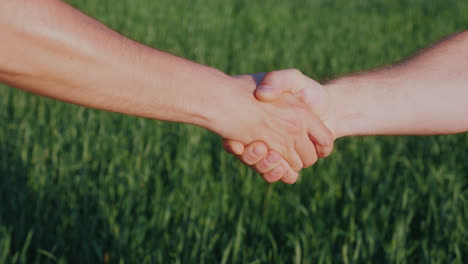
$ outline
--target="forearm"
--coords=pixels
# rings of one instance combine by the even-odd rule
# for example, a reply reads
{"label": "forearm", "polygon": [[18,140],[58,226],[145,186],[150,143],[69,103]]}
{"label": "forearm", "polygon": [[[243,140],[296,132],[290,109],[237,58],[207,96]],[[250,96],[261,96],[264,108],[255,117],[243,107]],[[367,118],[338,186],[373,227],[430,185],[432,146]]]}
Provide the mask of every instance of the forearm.
{"label": "forearm", "polygon": [[231,96],[230,92],[238,88],[238,81],[216,70],[144,46],[119,35],[98,22],[62,2],[54,0],[22,1],[14,1],[2,0],[0,15],[0,29],[5,36],[0,43],[0,81],[30,92],[89,107],[156,119],[196,124],[212,129],[210,122],[219,106],[217,102],[224,101]]}
{"label": "forearm", "polygon": [[438,44],[426,50],[401,64],[372,72],[364,73],[336,79],[325,86],[330,95],[331,101],[331,125],[336,137],[352,135],[416,135],[449,134],[468,131],[468,32],[464,32]]}

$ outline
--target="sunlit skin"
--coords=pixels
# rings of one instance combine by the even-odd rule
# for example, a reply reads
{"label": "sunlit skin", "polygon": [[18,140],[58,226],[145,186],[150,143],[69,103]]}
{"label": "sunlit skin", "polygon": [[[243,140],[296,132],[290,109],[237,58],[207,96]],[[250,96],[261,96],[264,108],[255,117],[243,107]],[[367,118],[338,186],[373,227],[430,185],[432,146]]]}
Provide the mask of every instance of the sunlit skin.
{"label": "sunlit skin", "polygon": [[269,173],[289,182],[295,181],[298,170],[315,162],[317,154],[328,150],[333,142],[332,133],[305,104],[290,94],[272,102],[261,102],[253,95],[257,84],[253,76],[231,77],[213,68],[198,64],[140,44],[117,33],[65,3],[57,0],[0,0],[0,30],[3,36],[0,42],[0,81],[25,91],[88,107],[154,119],[198,125],[216,133],[223,138],[229,138],[245,144],[257,141],[264,142],[270,151],[269,159],[255,160],[254,168],[266,174],[270,167],[281,163],[285,166]]}
{"label": "sunlit skin", "polygon": [[427,135],[467,132],[468,116],[466,104],[468,81],[468,33],[464,32],[445,40],[394,66],[339,78],[323,85],[308,78],[295,69],[271,72],[265,75],[248,75],[232,77],[219,71],[140,44],[122,36],[63,2],[56,0],[16,1],[0,0],[0,29],[5,36],[0,43],[0,81],[29,92],[84,106],[154,119],[198,125],[229,139],[224,142],[225,149],[258,172],[269,182],[282,181],[288,183],[296,182],[299,170],[312,165],[320,158],[328,156],[333,148],[333,140],[340,137],[356,135]]}
{"label": "sunlit skin", "polygon": [[[468,132],[468,31],[464,31],[424,50],[412,57],[393,66],[338,78],[323,85],[305,76],[296,69],[271,72],[266,75],[255,92],[256,98],[266,102],[275,101],[286,93],[294,95],[308,106],[331,130],[334,138],[361,135],[434,135]],[[226,149],[254,167],[264,160],[258,157],[252,152],[253,146],[257,148],[267,148],[261,141],[245,145],[227,139],[224,143]],[[268,180],[275,181],[275,177],[266,173],[262,175]],[[276,171],[277,162],[264,170]],[[269,155],[279,155],[270,149]]]}

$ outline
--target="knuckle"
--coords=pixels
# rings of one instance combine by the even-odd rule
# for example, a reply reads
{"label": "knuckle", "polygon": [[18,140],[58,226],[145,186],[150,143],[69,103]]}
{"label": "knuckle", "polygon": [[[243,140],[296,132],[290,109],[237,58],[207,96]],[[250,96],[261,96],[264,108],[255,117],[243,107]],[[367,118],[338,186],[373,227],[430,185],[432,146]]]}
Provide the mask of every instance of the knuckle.
{"label": "knuckle", "polygon": [[333,146],[333,144],[334,138],[332,132],[328,130],[325,134],[324,132],[322,136],[320,139],[320,144],[328,147],[329,146]]}
{"label": "knuckle", "polygon": [[255,169],[261,173],[264,173],[272,170],[278,167],[282,158],[281,157],[279,154],[273,151],[269,151],[268,155],[263,159],[257,163],[255,165]]}
{"label": "knuckle", "polygon": [[241,157],[241,159],[244,163],[248,165],[252,165],[255,164],[256,160],[255,157],[253,157],[250,151],[246,151]]}
{"label": "knuckle", "polygon": [[313,156],[309,158],[305,161],[303,161],[303,165],[305,169],[306,168],[309,167],[313,165],[318,161],[318,157],[315,155],[313,155]]}
{"label": "knuckle", "polygon": [[303,163],[300,156],[297,153],[295,149],[296,148],[292,148],[290,152],[290,158],[289,163],[291,168],[295,171],[299,171],[302,169],[303,169],[304,164]]}
{"label": "knuckle", "polygon": [[265,165],[263,161],[261,161],[253,165],[254,170],[258,172],[259,173],[265,173],[267,171],[267,167]]}
{"label": "knuckle", "polygon": [[298,160],[293,160],[295,161],[292,161],[290,165],[293,170],[298,171],[302,169],[303,169],[303,165],[302,161]]}
{"label": "knuckle", "polygon": [[295,171],[299,171],[303,168],[303,164],[301,158],[297,152],[295,148],[295,145],[291,145],[288,152],[289,155],[286,157],[288,157],[287,161],[292,169]]}
{"label": "knuckle", "polygon": [[278,167],[272,170],[271,171],[264,174],[263,173],[263,177],[266,181],[271,182],[275,182],[279,180],[284,175],[285,171],[284,167],[282,166],[278,166]]}
{"label": "knuckle", "polygon": [[270,170],[271,170],[272,165],[268,164],[265,160],[265,158],[254,165],[255,170],[259,172],[260,173],[264,173],[269,171]]}
{"label": "knuckle", "polygon": [[266,158],[266,162],[269,164],[276,164],[281,160],[281,156],[278,153],[274,151],[270,151],[267,156]]}
{"label": "knuckle", "polygon": [[282,137],[278,136],[273,140],[270,141],[273,143],[268,145],[268,150],[266,154],[265,158],[269,156],[273,153],[277,154],[280,158],[285,157],[286,157],[287,153],[288,153],[288,149],[287,147],[289,143],[289,139],[286,137]]}
{"label": "knuckle", "polygon": [[298,177],[289,172],[286,176],[281,178],[281,181],[287,184],[292,184],[296,182],[297,178]]}
{"label": "knuckle", "polygon": [[249,151],[251,152],[252,156],[257,158],[262,156],[266,153],[267,149],[267,148],[264,143],[260,142],[255,142],[250,145],[249,146]]}
{"label": "knuckle", "polygon": [[332,153],[334,146],[333,141],[332,143],[322,147],[318,148],[319,156],[321,158],[327,157]]}
{"label": "knuckle", "polygon": [[265,154],[267,150],[267,147],[261,142],[254,142],[246,147],[246,149],[242,155],[241,156],[242,161],[248,165],[252,165],[258,162]]}

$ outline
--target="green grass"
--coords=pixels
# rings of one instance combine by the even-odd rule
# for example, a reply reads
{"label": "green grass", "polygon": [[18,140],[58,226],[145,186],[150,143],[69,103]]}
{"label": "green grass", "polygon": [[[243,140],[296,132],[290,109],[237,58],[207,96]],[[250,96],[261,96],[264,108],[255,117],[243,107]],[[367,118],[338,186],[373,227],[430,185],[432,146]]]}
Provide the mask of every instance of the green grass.
{"label": "green grass", "polygon": [[[0,92],[0,263],[104,263],[108,258],[110,263],[468,263],[468,135],[425,137],[382,137],[346,138],[338,141],[333,155],[304,171],[297,185],[267,184],[234,158],[223,153],[218,137],[196,127],[166,123],[82,108],[31,95],[3,86]],[[451,33],[468,28],[468,1],[445,0],[374,0],[328,0],[298,1],[140,0],[72,0],[72,4],[122,33],[145,44],[236,74],[296,67],[315,79],[324,80],[338,75],[394,62]]]}

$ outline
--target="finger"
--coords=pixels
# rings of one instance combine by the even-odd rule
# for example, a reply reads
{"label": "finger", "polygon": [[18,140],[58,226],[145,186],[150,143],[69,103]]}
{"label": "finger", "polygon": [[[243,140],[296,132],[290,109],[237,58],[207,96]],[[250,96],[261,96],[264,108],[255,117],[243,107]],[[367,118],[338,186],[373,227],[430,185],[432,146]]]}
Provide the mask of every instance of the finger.
{"label": "finger", "polygon": [[281,179],[281,181],[288,184],[292,184],[296,182],[299,176],[299,173],[295,171],[291,170],[290,171],[288,170]]}
{"label": "finger", "polygon": [[326,157],[330,155],[333,149],[334,145],[334,138],[332,133],[324,123],[314,114],[309,114],[310,117],[308,121],[308,136],[315,146],[318,159],[320,158]]}
{"label": "finger", "polygon": [[263,179],[266,181],[271,183],[279,180],[286,174],[284,173],[288,173],[287,168],[280,162],[275,168],[262,175]]}
{"label": "finger", "polygon": [[282,164],[286,169],[286,171],[282,178],[287,176],[287,174],[293,175],[294,176],[295,174],[297,179],[298,172],[294,171],[291,167],[286,161],[286,160],[283,159],[281,162],[281,166]]}
{"label": "finger", "polygon": [[262,159],[259,161],[254,165],[254,169],[258,172],[262,174],[266,173],[274,169],[279,165],[280,165],[282,159],[283,159],[279,153],[273,150],[269,150],[267,155]]}
{"label": "finger", "polygon": [[[263,159],[256,163],[253,167],[257,172],[263,174],[271,171],[275,169],[279,166],[281,165],[282,161],[287,164],[278,152],[274,150],[269,150],[267,154]],[[285,169],[287,168],[286,166]]]}
{"label": "finger", "polygon": [[250,143],[250,144],[245,147],[245,151],[244,152],[240,157],[243,162],[249,165],[253,165],[255,164],[264,158],[268,151],[268,149],[266,145],[262,142],[257,141],[257,142]]}
{"label": "finger", "polygon": [[261,101],[272,101],[276,99],[283,93],[288,92],[294,94],[298,93],[306,87],[307,82],[305,77],[299,70],[295,69],[286,69],[288,70],[275,71],[266,73],[261,83],[260,83],[255,91],[255,97]]}
{"label": "finger", "polygon": [[244,145],[240,142],[228,139],[223,139],[223,146],[226,151],[231,154],[234,155],[238,156],[243,154],[244,152]]}
{"label": "finger", "polygon": [[285,156],[284,156],[287,162],[294,171],[300,171],[302,168],[303,170],[303,165],[302,161],[295,148],[296,147],[293,147],[289,150],[289,154]]}
{"label": "finger", "polygon": [[316,163],[318,159],[317,154],[317,152],[314,145],[307,135],[305,135],[303,140],[297,143],[295,147],[298,154],[301,159],[303,165],[303,169],[311,166]]}
{"label": "finger", "polygon": [[286,176],[288,174],[295,175],[296,173],[284,159],[281,159],[279,165],[268,172],[263,174],[262,176],[266,181],[271,183],[279,180]]}

